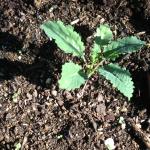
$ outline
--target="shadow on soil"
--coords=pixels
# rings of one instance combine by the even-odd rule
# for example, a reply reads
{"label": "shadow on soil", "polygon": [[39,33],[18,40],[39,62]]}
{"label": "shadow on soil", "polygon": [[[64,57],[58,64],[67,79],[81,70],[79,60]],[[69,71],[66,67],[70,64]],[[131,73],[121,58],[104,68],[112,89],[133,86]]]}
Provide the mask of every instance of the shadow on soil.
{"label": "shadow on soil", "polygon": [[15,148],[15,143],[11,142],[9,143],[4,144],[6,145],[0,144],[0,149],[3,150],[10,150],[10,149],[14,150]]}
{"label": "shadow on soil", "polygon": [[150,27],[149,29],[150,25],[150,18],[147,18],[145,12],[146,2],[143,1],[143,2],[135,0],[131,3],[129,4],[133,6],[133,8],[131,8],[133,13],[132,18],[131,17],[130,21],[138,33],[139,32],[146,31],[146,35],[147,33],[149,36],[150,32]]}
{"label": "shadow on soil", "polygon": [[[57,45],[54,42],[50,41],[44,44],[39,48],[37,48],[35,44],[34,46],[33,44],[29,46],[30,48],[24,52],[22,53],[29,53],[29,58],[27,58],[27,62],[29,61],[30,63],[30,59],[34,57],[34,62],[31,64],[22,63],[21,61],[12,61],[12,60],[5,57],[5,53],[8,52],[12,52],[12,56],[14,52],[15,53],[17,54],[17,53],[22,50],[23,44],[22,45],[23,42],[18,40],[17,37],[6,32],[7,33],[0,33],[0,81],[11,79],[15,76],[23,75],[24,76],[32,83],[45,87],[45,83],[46,79],[50,78],[52,82],[50,83],[56,83],[56,76],[59,72],[60,74],[61,67],[63,60],[62,56],[59,54],[62,53],[63,55],[63,52],[58,53],[57,49]],[[80,33],[85,44],[86,44],[86,38],[91,34],[92,34],[89,30],[88,26],[75,26],[75,30],[79,33]]]}
{"label": "shadow on soil", "polygon": [[[148,91],[148,85],[147,72],[141,71],[139,72],[135,72],[134,75],[134,80],[136,89],[134,90],[140,90],[134,92],[137,93],[140,91],[140,96],[134,98],[133,103],[137,109],[138,110],[142,110],[146,108],[148,117],[150,114],[150,93]],[[144,34],[144,40],[148,40],[146,39],[149,38],[150,32],[150,21],[147,17],[146,19],[145,8],[147,7],[146,5],[146,1],[142,1],[132,0],[129,4],[131,9],[133,13],[132,18],[130,20],[131,24],[132,24],[136,31],[136,32],[140,32],[145,31],[146,33],[146,37]]]}
{"label": "shadow on soil", "polygon": [[[133,99],[132,103],[134,104],[135,108],[137,108],[137,112],[136,110],[134,113],[138,113],[138,110],[143,110],[145,109],[148,111],[146,112],[149,117],[150,113],[150,102],[149,93],[150,95],[149,90],[148,83],[147,72],[141,71],[139,72],[134,72],[133,80],[134,82],[135,88],[136,86],[134,93],[136,93],[136,94]],[[138,114],[134,114],[132,115],[136,115]]]}
{"label": "shadow on soil", "polygon": [[74,30],[75,28],[75,31],[81,35],[81,39],[83,40],[85,47],[87,43],[86,44],[87,37],[88,37],[94,34],[94,31],[90,30],[88,26],[86,25],[79,26],[75,25]]}
{"label": "shadow on soil", "polygon": [[[44,86],[45,86],[45,80],[48,78],[53,78],[54,80],[52,81],[55,81],[54,77],[55,67],[58,69],[60,69],[58,64],[61,63],[61,59],[57,57],[57,56],[54,52],[55,49],[56,51],[56,45],[52,42],[48,42],[44,44],[39,48],[36,48],[36,47],[32,45],[37,52],[39,53],[37,54],[36,55],[34,61],[32,64],[29,64],[23,63],[19,61],[13,61],[10,59],[5,58],[5,56],[2,56],[7,52],[19,53],[17,51],[22,49],[22,42],[19,41],[15,36],[11,35],[8,33],[0,33],[0,78],[1,81],[11,79],[15,76],[23,75],[24,76],[31,82],[37,85]],[[29,56],[29,59],[33,58],[32,57],[32,53],[31,51],[31,56]],[[58,60],[57,61],[57,62],[54,61]]]}
{"label": "shadow on soil", "polygon": [[7,32],[0,32],[0,50],[6,51],[10,51],[15,52],[19,50],[21,50],[22,46],[22,42],[21,42],[16,38],[18,37],[14,37],[16,36],[10,34]]}
{"label": "shadow on soil", "polygon": [[[134,106],[135,110],[132,112],[135,114],[131,114],[128,116],[132,117],[135,116],[139,116],[139,110],[146,110],[147,119],[143,122],[141,124],[143,130],[145,131],[148,127],[149,126],[148,119],[150,116],[150,96],[148,84],[147,72],[141,71],[139,72],[134,72],[134,78],[133,80],[135,84],[136,90],[135,88],[135,93],[139,96],[136,96],[134,97],[132,102]],[[144,36],[144,40],[148,40],[146,39],[149,38],[150,32],[150,18],[147,18],[146,13],[145,15],[146,2],[147,1],[141,1],[133,0],[131,4],[130,2],[130,7],[131,5],[133,6],[131,9],[133,13],[131,20],[130,18],[130,23],[132,24],[136,31],[137,32],[141,32],[145,31],[146,32],[146,36]],[[146,149],[146,147],[142,140],[137,137],[134,130],[131,127],[131,129],[129,132],[129,133],[134,140],[140,145],[140,149]]]}
{"label": "shadow on soil", "polygon": [[147,147],[146,147],[144,142],[137,136],[134,130],[131,126],[127,124],[127,129],[131,129],[129,130],[128,131],[129,135],[130,133],[131,138],[135,140],[136,143],[138,143],[139,147],[140,150],[147,150]]}
{"label": "shadow on soil", "polygon": [[[134,116],[139,116],[139,111],[140,111],[144,110],[147,116],[148,116],[147,119],[143,120],[145,121],[141,123],[141,127],[143,131],[147,130],[147,129],[149,126],[148,118],[150,117],[150,101],[148,89],[149,88],[148,85],[147,72],[141,71],[139,72],[134,72],[133,80],[134,82],[135,87],[136,87],[134,92],[135,94],[133,98],[132,102],[131,102],[134,107],[134,111],[128,112],[128,116],[131,118],[136,117]],[[130,135],[132,139],[133,139],[137,142],[140,147],[140,149],[146,149],[146,147],[142,139],[139,138],[135,132],[135,130],[129,125],[127,125],[127,129],[131,129],[127,131]],[[143,115],[145,115],[144,113]]]}

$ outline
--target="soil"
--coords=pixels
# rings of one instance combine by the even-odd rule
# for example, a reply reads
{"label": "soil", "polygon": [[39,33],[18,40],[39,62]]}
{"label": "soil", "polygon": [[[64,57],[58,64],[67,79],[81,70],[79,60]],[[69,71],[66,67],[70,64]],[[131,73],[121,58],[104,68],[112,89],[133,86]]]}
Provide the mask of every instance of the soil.
{"label": "soil", "polygon": [[[93,76],[88,83],[83,97],[79,99],[78,95],[81,89],[69,92],[64,90],[59,90],[57,81],[60,77],[61,65],[66,61],[73,58],[61,52],[53,41],[50,41],[39,27],[45,20],[61,20],[67,24],[74,23],[75,30],[82,35],[83,40],[86,44],[86,50],[89,51],[92,40],[92,35],[99,24],[104,22],[109,24],[116,33],[116,37],[122,37],[130,35],[135,35],[149,43],[150,41],[150,4],[149,0],[93,0],[36,0],[32,1],[28,0],[0,0],[0,149],[5,150],[10,150],[15,149],[15,145],[21,143],[21,149],[30,150],[42,150],[80,150],[84,149],[93,150],[103,150],[107,149],[104,142],[108,137],[113,139],[117,150],[123,149],[126,150],[144,150],[148,149],[145,144],[143,138],[138,136],[137,132],[133,129],[132,124],[127,120],[130,119],[136,124],[145,136],[150,134],[150,94],[148,91],[148,80],[147,76],[150,68],[150,49],[146,47],[136,53],[119,58],[116,62],[129,69],[132,75],[135,86],[135,91],[132,99],[129,103],[126,98],[110,85],[104,78],[97,75]],[[125,127],[124,129],[118,121],[121,116],[125,119]]]}

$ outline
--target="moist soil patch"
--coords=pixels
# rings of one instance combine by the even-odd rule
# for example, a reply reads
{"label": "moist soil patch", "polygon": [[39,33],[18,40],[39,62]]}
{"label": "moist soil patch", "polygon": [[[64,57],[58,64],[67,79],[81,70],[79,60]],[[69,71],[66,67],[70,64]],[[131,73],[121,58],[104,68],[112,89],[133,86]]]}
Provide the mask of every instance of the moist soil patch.
{"label": "moist soil patch", "polygon": [[[148,86],[149,79],[150,51],[147,46],[135,54],[130,54],[118,59],[116,62],[129,69],[132,75],[135,86],[134,96],[130,102],[124,97],[105,80],[97,75],[93,76],[88,83],[83,97],[79,98],[78,94],[82,88],[71,92],[60,90],[57,82],[60,77],[61,65],[66,61],[73,58],[69,55],[63,54],[57,47],[54,42],[49,40],[39,28],[42,23],[47,20],[61,20],[67,24],[73,23],[76,30],[82,35],[84,43],[86,43],[86,51],[89,51],[93,39],[92,34],[100,23],[108,23],[116,34],[116,37],[122,37],[130,35],[135,35],[149,43],[150,41],[150,5],[148,0],[142,0],[138,1],[130,0],[88,0],[36,0],[32,1],[26,0],[1,0],[0,3],[0,149],[5,150],[10,150],[15,149],[15,145],[21,143],[21,149],[57,150],[72,150],[79,149],[99,150],[107,149],[104,142],[107,138],[113,138],[116,149],[133,150],[143,150],[148,148],[144,140],[144,136],[149,136],[150,130],[150,94]],[[125,118],[125,128],[118,121],[121,116]],[[138,128],[138,132],[135,126]]]}

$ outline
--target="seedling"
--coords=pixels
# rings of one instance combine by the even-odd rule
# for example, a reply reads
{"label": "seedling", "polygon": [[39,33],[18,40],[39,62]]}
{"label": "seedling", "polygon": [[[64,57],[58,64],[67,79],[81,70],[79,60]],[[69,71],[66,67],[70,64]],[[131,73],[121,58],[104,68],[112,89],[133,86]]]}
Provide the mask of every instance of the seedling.
{"label": "seedling", "polygon": [[122,129],[125,129],[126,125],[126,124],[124,119],[121,115],[118,120],[118,123],[121,124]]}
{"label": "seedling", "polygon": [[90,60],[88,63],[85,58],[85,48],[84,44],[81,40],[81,36],[76,32],[74,30],[73,26],[69,25],[65,25],[62,21],[49,21],[42,24],[41,27],[49,38],[55,39],[55,42],[60,49],[66,53],[70,53],[74,56],[80,58],[82,66],[71,61],[65,63],[62,67],[61,77],[58,82],[61,89],[72,90],[79,88],[83,84],[85,84],[90,77],[97,72],[111,82],[114,88],[116,88],[130,100],[132,96],[134,88],[133,82],[131,76],[129,72],[126,68],[122,68],[117,64],[111,63],[122,54],[124,54],[138,51],[146,42],[142,41],[135,36],[131,36],[122,38],[115,40],[113,38],[113,34],[110,28],[107,24],[103,24],[98,27],[95,34],[94,43],[91,49]]}
{"label": "seedling", "polygon": [[16,143],[15,146],[15,150],[20,150],[21,148],[21,144],[20,143]]}
{"label": "seedling", "polygon": [[58,141],[59,140],[63,138],[63,134],[62,136],[61,134],[57,136]]}
{"label": "seedling", "polygon": [[12,99],[14,103],[17,103],[18,102],[18,98],[20,94],[20,91],[19,90],[13,94]]}

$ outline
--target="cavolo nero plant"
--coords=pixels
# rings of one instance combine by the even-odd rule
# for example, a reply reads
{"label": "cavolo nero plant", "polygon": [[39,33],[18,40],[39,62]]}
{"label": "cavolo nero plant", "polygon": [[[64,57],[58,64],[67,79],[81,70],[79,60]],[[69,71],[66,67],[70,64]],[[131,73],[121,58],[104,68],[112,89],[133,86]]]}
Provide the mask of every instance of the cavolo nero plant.
{"label": "cavolo nero plant", "polygon": [[60,49],[66,53],[70,53],[74,56],[79,57],[84,64],[83,66],[70,61],[65,63],[62,67],[61,77],[59,81],[58,80],[60,89],[73,90],[78,88],[88,80],[93,74],[97,72],[108,80],[112,83],[113,87],[117,88],[120,92],[130,100],[133,93],[134,87],[130,72],[124,68],[121,67],[117,64],[111,63],[122,54],[130,53],[138,51],[146,42],[142,41],[135,36],[132,36],[121,38],[116,39],[118,40],[114,40],[112,32],[110,28],[107,24],[103,24],[98,27],[95,34],[94,43],[91,49],[90,60],[87,64],[85,57],[85,48],[84,44],[81,40],[81,36],[76,32],[74,30],[73,26],[69,25],[65,25],[62,21],[49,21],[42,24],[41,27],[49,38],[55,39],[55,42]]}

